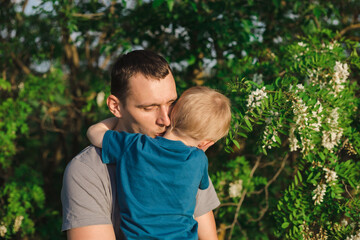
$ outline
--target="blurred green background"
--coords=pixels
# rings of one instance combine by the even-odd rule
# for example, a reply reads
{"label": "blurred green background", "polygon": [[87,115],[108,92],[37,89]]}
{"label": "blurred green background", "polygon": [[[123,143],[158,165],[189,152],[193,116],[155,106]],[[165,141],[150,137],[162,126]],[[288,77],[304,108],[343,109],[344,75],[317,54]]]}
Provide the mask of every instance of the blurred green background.
{"label": "blurred green background", "polygon": [[[358,100],[359,62],[358,57],[360,34],[360,0],[309,1],[293,0],[182,0],[127,1],[93,0],[3,0],[0,4],[0,233],[0,239],[65,239],[65,234],[60,232],[61,222],[61,209],[60,194],[63,173],[67,163],[89,143],[84,133],[91,124],[110,116],[105,101],[110,89],[109,68],[118,55],[136,49],[148,49],[160,53],[169,61],[173,69],[179,93],[190,86],[204,85],[216,88],[230,97],[233,103],[234,121],[230,136],[209,150],[210,174],[222,204],[215,214],[220,239],[323,239],[327,230],[328,239],[346,239],[357,234],[359,227],[359,169],[359,127]],[[306,101],[316,98],[328,109],[341,109],[343,135],[332,151],[326,150],[316,138],[312,140],[317,147],[304,151],[290,151],[288,138],[291,134],[290,125],[296,117],[290,105],[297,93],[291,92],[291,85],[304,84],[307,92],[300,97],[315,109],[317,104]],[[309,77],[308,69],[326,69],[317,75],[324,78],[323,82],[332,82],[326,73],[333,74],[336,61],[347,62],[351,74],[345,89],[347,93],[337,98],[326,98],[330,91],[322,93],[321,80],[317,85],[305,80]],[[343,166],[336,171],[339,176],[336,186],[327,191],[330,204],[313,212],[313,182],[327,176],[314,166],[332,167]],[[269,99],[255,111],[246,106],[250,92],[265,86]],[[285,128],[275,137],[274,129],[266,136],[266,114],[272,115],[275,108],[280,112],[280,120],[273,121],[272,129]],[[345,220],[350,224],[337,228],[336,224]],[[301,146],[305,149],[304,139],[298,136]],[[287,196],[291,187],[296,197]],[[331,49],[323,54],[319,49]],[[328,125],[323,127],[324,131],[332,127]],[[310,184],[301,183],[306,178]]]}

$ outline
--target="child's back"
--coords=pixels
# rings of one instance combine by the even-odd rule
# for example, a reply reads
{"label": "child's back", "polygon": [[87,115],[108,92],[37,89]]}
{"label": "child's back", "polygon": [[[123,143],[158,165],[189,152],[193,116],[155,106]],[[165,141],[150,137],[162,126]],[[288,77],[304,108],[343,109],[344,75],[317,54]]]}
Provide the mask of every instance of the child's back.
{"label": "child's back", "polygon": [[[157,239],[197,239],[197,224],[193,217],[195,205],[195,198],[198,188],[206,189],[209,184],[207,170],[207,159],[203,151],[195,147],[190,147],[179,141],[174,141],[159,137],[153,138],[140,134],[132,134],[124,132],[108,131],[104,137],[102,157],[104,163],[117,163],[117,187],[120,212],[122,219],[121,227],[128,239],[146,239],[150,237]],[[122,149],[112,144],[116,142],[127,148]]]}

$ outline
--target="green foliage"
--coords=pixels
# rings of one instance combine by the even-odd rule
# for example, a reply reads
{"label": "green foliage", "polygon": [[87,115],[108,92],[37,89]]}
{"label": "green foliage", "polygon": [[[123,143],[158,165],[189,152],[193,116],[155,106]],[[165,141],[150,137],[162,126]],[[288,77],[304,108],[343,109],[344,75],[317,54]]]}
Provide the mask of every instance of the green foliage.
{"label": "green foliage", "polygon": [[225,1],[164,0],[142,1],[65,1],[43,0],[31,10],[31,1],[4,1],[0,10],[1,26],[0,64],[1,68],[0,87],[0,239],[64,239],[65,235],[59,233],[61,218],[60,192],[62,175],[67,162],[88,144],[84,134],[89,125],[110,115],[105,103],[109,90],[109,70],[113,61],[118,55],[131,49],[146,48],[160,53],[171,63],[179,92],[193,85],[207,85],[227,94],[231,99],[233,107],[232,128],[227,138],[207,151],[210,161],[210,174],[222,204],[215,212],[220,239],[320,239],[327,235],[329,239],[345,239],[359,233],[360,125],[358,110],[359,106],[359,52],[358,10],[360,5],[359,1],[259,1],[247,0]]}
{"label": "green foliage", "polygon": [[[358,88],[357,84],[348,78],[350,69],[356,69],[359,59],[344,53],[353,51],[358,45],[347,40],[347,47],[335,41],[330,42],[323,38],[321,42],[318,36],[313,36],[308,39],[304,38],[288,46],[280,65],[284,67],[284,75],[264,85],[249,81],[243,81],[232,85],[232,91],[236,91],[243,84],[247,92],[247,106],[244,110],[244,114],[237,114],[234,124],[233,132],[229,137],[228,143],[232,141],[235,146],[239,146],[239,141],[235,141],[234,133],[244,141],[256,141],[256,147],[247,151],[259,156],[264,155],[268,161],[279,158],[279,151],[295,160],[292,164],[296,170],[289,175],[292,179],[287,185],[283,196],[278,199],[277,206],[273,211],[273,215],[279,226],[274,233],[276,237],[290,239],[311,239],[316,236],[322,239],[327,236],[331,239],[341,239],[352,234],[356,231],[359,220],[359,209],[357,204],[359,197],[359,164],[351,157],[358,154],[354,149],[358,149],[358,137],[352,134],[357,131],[352,122],[356,119],[359,101],[356,95]],[[343,225],[345,220],[353,223],[351,228]],[[245,100],[240,100],[238,104],[243,107]],[[253,189],[248,189],[248,194],[252,192],[260,192]],[[219,179],[225,179],[223,175],[218,174]],[[270,201],[267,192],[265,201]],[[268,191],[266,183],[263,191]],[[250,218],[245,215],[237,218]],[[319,36],[323,36],[324,32],[319,32]],[[257,162],[253,168],[255,172],[257,166]],[[325,33],[330,37],[329,31]],[[266,209],[270,206],[267,202]],[[242,179],[248,179],[242,175]]]}

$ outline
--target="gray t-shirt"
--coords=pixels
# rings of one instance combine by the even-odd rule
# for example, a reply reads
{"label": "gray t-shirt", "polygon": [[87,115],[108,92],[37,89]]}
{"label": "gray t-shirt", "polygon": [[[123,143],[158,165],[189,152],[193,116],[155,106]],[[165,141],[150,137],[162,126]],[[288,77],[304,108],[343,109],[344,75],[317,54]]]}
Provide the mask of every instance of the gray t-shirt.
{"label": "gray t-shirt", "polygon": [[[115,177],[116,169],[116,164],[103,164],[101,160],[101,149],[97,148],[93,146],[89,146],[76,156],[68,165],[65,170],[61,194],[61,198],[63,210],[63,215],[62,232],[74,228],[92,225],[109,224],[113,224],[115,233],[117,239],[122,239],[120,229],[120,222],[119,209],[116,191],[116,181]],[[219,206],[220,202],[214,188],[210,180],[210,186],[204,190],[198,190],[196,198],[196,204],[194,216],[198,217],[214,209]]]}

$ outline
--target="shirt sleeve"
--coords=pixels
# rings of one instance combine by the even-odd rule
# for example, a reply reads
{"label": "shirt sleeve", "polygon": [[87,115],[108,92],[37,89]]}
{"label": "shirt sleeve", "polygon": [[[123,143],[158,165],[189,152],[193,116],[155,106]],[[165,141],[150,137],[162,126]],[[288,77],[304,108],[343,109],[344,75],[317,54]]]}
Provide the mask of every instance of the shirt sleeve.
{"label": "shirt sleeve", "polygon": [[63,215],[62,231],[84,226],[106,224],[112,224],[111,214],[112,212],[112,193],[107,165],[103,164],[100,159],[100,149],[93,147],[89,147],[81,153],[70,162],[65,170],[63,178],[63,184],[61,192],[62,211]]}
{"label": "shirt sleeve", "polygon": [[203,168],[202,177],[199,188],[202,190],[204,190],[209,187],[209,183],[208,168],[208,160],[206,156],[204,156],[204,164]]}
{"label": "shirt sleeve", "polygon": [[210,178],[209,179],[209,187],[204,190],[198,189],[197,195],[196,198],[196,205],[194,213],[195,218],[203,215],[213,210],[219,206],[220,202],[218,198],[215,190]]}
{"label": "shirt sleeve", "polygon": [[127,148],[129,147],[129,145],[136,136],[136,134],[132,134],[124,132],[119,132],[111,130],[108,130],[104,135],[102,147],[102,161],[106,164],[115,163],[122,158],[122,156]]}

